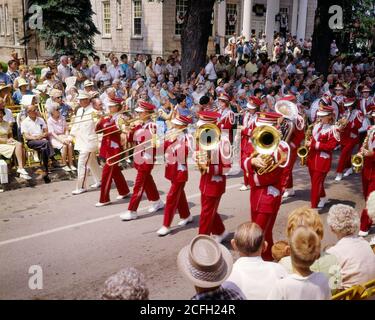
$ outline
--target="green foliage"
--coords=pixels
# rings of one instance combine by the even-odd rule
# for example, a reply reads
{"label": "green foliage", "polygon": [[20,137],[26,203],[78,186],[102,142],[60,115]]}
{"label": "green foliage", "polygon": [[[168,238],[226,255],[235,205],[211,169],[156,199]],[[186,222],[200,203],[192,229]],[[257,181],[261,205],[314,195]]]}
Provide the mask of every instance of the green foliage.
{"label": "green foliage", "polygon": [[7,63],[6,63],[2,61],[0,61],[0,65],[2,66],[2,69],[4,73],[7,72],[8,68],[8,67]]}
{"label": "green foliage", "polygon": [[66,54],[83,55],[89,55],[94,53],[94,36],[100,33],[92,21],[93,12],[90,0],[30,0],[29,5],[37,4],[42,8],[43,16],[43,28],[36,31],[41,39],[45,41],[47,49],[51,50],[56,55]]}

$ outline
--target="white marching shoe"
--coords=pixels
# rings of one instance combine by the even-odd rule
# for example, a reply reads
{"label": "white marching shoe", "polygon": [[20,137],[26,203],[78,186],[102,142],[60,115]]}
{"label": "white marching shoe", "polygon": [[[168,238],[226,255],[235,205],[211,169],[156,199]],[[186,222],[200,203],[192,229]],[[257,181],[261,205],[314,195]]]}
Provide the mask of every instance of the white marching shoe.
{"label": "white marching shoe", "polygon": [[168,235],[171,231],[170,230],[168,227],[162,226],[157,232],[157,234],[161,237]]}
{"label": "white marching shoe", "polygon": [[75,189],[77,190],[73,190],[72,193],[73,195],[77,195],[87,192],[87,190],[85,189]]}
{"label": "white marching shoe", "polygon": [[121,220],[123,221],[127,221],[134,220],[138,218],[137,212],[135,211],[131,211],[129,210],[127,211],[123,214],[120,215]]}
{"label": "white marching shoe", "polygon": [[368,231],[366,232],[367,231],[362,231],[360,230],[358,234],[358,236],[363,237],[367,237],[369,233]]}
{"label": "white marching shoe", "polygon": [[229,236],[229,232],[225,230],[221,235],[212,235],[212,236],[216,242],[221,243]]}
{"label": "white marching shoe", "polygon": [[338,173],[335,179],[335,181],[341,181],[343,178],[343,174],[339,173]]}
{"label": "white marching shoe", "polygon": [[118,195],[116,198],[116,200],[122,200],[128,198],[130,194],[130,192],[126,195]]}
{"label": "white marching shoe", "polygon": [[101,207],[106,206],[112,203],[111,202],[110,200],[109,202],[107,202],[103,203],[99,202],[94,205],[97,207]]}
{"label": "white marching shoe", "polygon": [[153,204],[148,210],[149,213],[154,213],[164,208],[164,202],[161,200],[157,200],[159,201],[155,201]]}
{"label": "white marching shoe", "polygon": [[95,183],[91,185],[90,186],[91,189],[96,189],[101,187],[101,182],[97,182],[99,183]]}
{"label": "white marching shoe", "polygon": [[288,189],[286,189],[285,192],[284,192],[282,197],[285,198],[291,197],[295,196],[295,190],[292,188]]}
{"label": "white marching shoe", "polygon": [[347,177],[351,175],[352,173],[353,175],[353,170],[354,169],[350,168],[344,173],[344,177]]}
{"label": "white marching shoe", "polygon": [[178,224],[178,226],[182,227],[187,225],[187,224],[192,222],[193,220],[193,216],[191,215],[185,219],[180,220]]}
{"label": "white marching shoe", "polygon": [[324,207],[328,201],[328,198],[326,197],[322,198],[320,198],[320,201],[318,205],[318,208],[323,209],[321,208],[325,208]]}
{"label": "white marching shoe", "polygon": [[249,186],[243,185],[239,188],[239,191],[246,191],[250,189]]}

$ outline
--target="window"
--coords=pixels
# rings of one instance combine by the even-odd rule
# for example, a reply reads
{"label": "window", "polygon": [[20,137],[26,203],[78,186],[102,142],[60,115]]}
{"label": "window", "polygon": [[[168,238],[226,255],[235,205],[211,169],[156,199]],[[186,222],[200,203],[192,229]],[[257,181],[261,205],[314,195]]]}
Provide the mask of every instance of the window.
{"label": "window", "polygon": [[188,5],[188,0],[176,0],[176,14],[175,33],[177,35],[181,35],[182,29],[182,28],[186,14]]}
{"label": "window", "polygon": [[236,32],[237,20],[237,6],[238,5],[234,4],[227,3],[226,8],[226,36],[231,36]]}
{"label": "window", "polygon": [[18,20],[19,19],[15,18],[13,20],[13,29],[14,41],[14,45],[19,45],[19,27]]}
{"label": "window", "polygon": [[116,0],[116,7],[117,23],[117,29],[122,29],[122,4],[121,0]]}
{"label": "window", "polygon": [[103,1],[103,35],[106,36],[110,36],[111,34],[111,20],[110,7],[110,3],[109,1],[105,1],[104,3]]}
{"label": "window", "polygon": [[142,1],[140,0],[133,0],[133,36],[141,36],[142,34]]}
{"label": "window", "polygon": [[286,7],[282,8],[280,8],[280,13],[283,13],[288,14],[288,8]]}
{"label": "window", "polygon": [[8,6],[6,3],[4,6],[4,25],[5,23],[4,31],[6,35],[10,35],[9,24],[8,18],[9,20],[8,11]]}
{"label": "window", "polygon": [[3,7],[4,6],[0,5],[0,35],[4,35],[4,30],[3,23],[4,19],[3,14]]}

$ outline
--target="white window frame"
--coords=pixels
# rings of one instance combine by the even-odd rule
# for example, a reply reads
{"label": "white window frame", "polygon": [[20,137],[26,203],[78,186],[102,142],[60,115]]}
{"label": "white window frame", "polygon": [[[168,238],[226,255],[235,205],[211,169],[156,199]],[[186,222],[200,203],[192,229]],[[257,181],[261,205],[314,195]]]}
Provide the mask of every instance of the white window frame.
{"label": "white window frame", "polygon": [[[186,11],[188,6],[188,0],[176,0],[175,20],[175,36],[181,36],[181,30],[178,30],[178,26],[182,26],[183,25],[178,25],[176,19],[177,21],[177,16],[178,12],[182,10],[182,11]],[[181,28],[182,30],[182,27]]]}
{"label": "white window frame", "polygon": [[20,45],[19,40],[20,40],[19,33],[19,23],[18,18],[13,18],[13,28],[14,44],[15,46],[19,46]]}
{"label": "white window frame", "polygon": [[5,34],[4,29],[5,31],[5,28],[3,24],[4,20],[4,16],[3,5],[0,5],[0,36],[4,36]]}
{"label": "white window frame", "polygon": [[[110,38],[111,36],[111,10],[110,1],[103,1],[102,4],[102,37],[105,38]],[[108,31],[107,28],[109,24],[109,33],[105,31]],[[108,8],[108,12],[107,11],[106,8]],[[107,17],[107,12],[108,14],[108,16]]]}
{"label": "white window frame", "polygon": [[[143,34],[143,25],[142,27],[143,21],[143,12],[142,1],[140,0],[132,0],[132,34],[133,38],[142,38]],[[135,31],[135,19],[140,19],[140,24],[141,32],[136,34]],[[140,17],[136,17],[136,11],[135,13],[136,8],[135,4],[136,2],[138,3],[139,1],[140,5]]]}
{"label": "white window frame", "polygon": [[[226,12],[225,29],[225,33],[226,37],[232,37],[233,33],[237,33],[237,30],[239,21],[238,8],[239,10],[238,4],[234,3],[226,3]],[[231,12],[232,11],[234,7],[235,10],[233,11],[236,12],[237,16],[236,24],[234,26],[234,31],[232,32],[227,32],[228,28],[229,30],[229,26],[227,23],[227,17],[229,9],[227,8],[231,8]]]}
{"label": "white window frame", "polygon": [[122,0],[116,0],[116,9],[117,27],[115,27],[119,30],[123,28],[122,24],[123,20],[122,11],[123,6],[122,5]]}
{"label": "white window frame", "polygon": [[6,36],[10,36],[9,20],[9,16],[8,5],[6,4],[4,4],[4,18],[5,28],[5,32]]}

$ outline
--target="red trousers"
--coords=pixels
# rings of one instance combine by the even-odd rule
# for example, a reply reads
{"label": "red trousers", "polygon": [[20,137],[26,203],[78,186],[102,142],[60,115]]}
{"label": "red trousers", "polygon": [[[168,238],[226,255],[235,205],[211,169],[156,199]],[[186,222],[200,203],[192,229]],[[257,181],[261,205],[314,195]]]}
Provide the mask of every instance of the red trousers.
{"label": "red trousers", "polygon": [[357,143],[349,143],[347,144],[341,145],[341,152],[337,168],[337,173],[343,173],[344,170],[347,169],[351,168],[351,160],[352,152],[355,147]]}
{"label": "red trousers", "polygon": [[220,216],[217,211],[221,198],[221,196],[215,197],[211,197],[201,194],[201,209],[199,225],[199,234],[214,235],[220,235],[226,230]]}
{"label": "red trousers", "polygon": [[[362,175],[362,180],[363,194],[366,202],[367,200],[369,195],[374,191],[375,191],[375,180],[373,179],[368,180],[366,176],[365,178],[363,174]],[[360,230],[366,232],[370,229],[372,224],[372,220],[371,220],[368,215],[366,207],[362,212]]]}
{"label": "red trousers", "polygon": [[321,172],[313,170],[309,168],[309,172],[311,180],[311,208],[317,209],[320,198],[325,197],[326,195],[324,187],[324,182],[327,175],[327,173],[325,172]]}
{"label": "red trousers", "polygon": [[251,221],[257,224],[262,229],[264,233],[264,238],[266,242],[267,240],[268,245],[266,251],[262,253],[262,258],[266,261],[273,261],[272,253],[271,251],[273,244],[273,227],[275,223],[277,215],[277,211],[276,213],[263,213],[252,210],[251,213]]}
{"label": "red trousers", "polygon": [[282,194],[286,189],[290,189],[293,188],[293,169],[296,161],[298,157],[297,153],[297,149],[292,149],[290,155],[289,164],[284,168],[281,179],[282,183],[281,184]]}
{"label": "red trousers", "polygon": [[186,182],[172,182],[171,187],[169,191],[166,199],[166,203],[164,211],[164,220],[163,225],[166,227],[170,227],[175,213],[177,208],[181,219],[185,219],[189,217],[190,213],[189,208],[184,189]]}
{"label": "red trousers", "polygon": [[100,200],[98,200],[102,203],[110,202],[110,192],[112,181],[114,181],[119,194],[123,196],[127,195],[130,191],[128,187],[127,183],[123,175],[119,166],[117,165],[109,166],[105,163],[102,173]]}
{"label": "red trousers", "polygon": [[147,199],[150,201],[158,201],[160,198],[159,194],[152,176],[151,172],[145,171],[138,171],[135,181],[133,190],[133,194],[131,198],[129,203],[128,210],[133,211],[137,211],[140,202],[144,191],[146,192]]}
{"label": "red trousers", "polygon": [[244,184],[245,186],[249,186],[250,184],[249,179],[246,172],[244,170]]}

